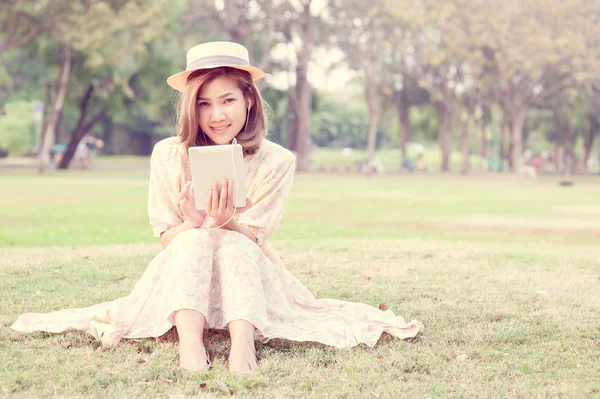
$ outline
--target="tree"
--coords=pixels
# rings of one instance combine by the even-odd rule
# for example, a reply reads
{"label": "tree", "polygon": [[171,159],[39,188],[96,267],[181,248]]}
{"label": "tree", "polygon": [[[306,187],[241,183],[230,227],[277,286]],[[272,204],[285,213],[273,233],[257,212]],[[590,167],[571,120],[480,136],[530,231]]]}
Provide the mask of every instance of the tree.
{"label": "tree", "polygon": [[513,172],[519,172],[523,127],[527,112],[534,104],[543,102],[566,87],[574,86],[585,79],[591,64],[597,62],[596,55],[590,49],[590,43],[594,40],[590,33],[597,30],[593,13],[589,12],[591,3],[584,0],[571,0],[550,5],[545,0],[536,0],[528,2],[509,1],[510,5],[496,0],[486,6],[495,13],[488,28],[490,39],[488,45],[485,49],[487,57],[493,65],[493,73],[496,83],[493,88],[495,99],[504,111],[510,131],[510,163]]}
{"label": "tree", "polygon": [[[372,171],[375,153],[377,128],[382,114],[382,108],[381,99],[384,92],[383,67],[385,60],[391,57],[391,48],[390,43],[395,39],[390,35],[393,31],[394,22],[385,1],[381,0],[366,3],[359,0],[345,1],[331,1],[331,13],[337,17],[333,21],[335,34],[332,38],[332,44],[342,49],[345,53],[347,62],[350,68],[358,72],[364,86],[364,93],[369,112],[369,120],[366,171]],[[388,96],[392,94],[391,89],[384,90]]]}
{"label": "tree", "polygon": [[[128,97],[136,96],[128,84],[127,75],[131,73],[139,61],[138,57],[147,53],[146,44],[160,34],[162,25],[166,22],[161,2],[146,7],[143,2],[127,1],[112,2],[112,4],[102,1],[92,2],[86,5],[82,4],[72,7],[71,12],[64,23],[56,27],[56,35],[75,50],[82,61],[79,73],[83,78],[82,86],[84,90],[78,107],[79,117],[73,130],[65,153],[58,168],[67,169],[80,141],[105,115],[107,107],[106,101],[111,94],[118,90]],[[100,105],[90,118],[88,113],[92,109],[91,102],[94,97],[100,100]],[[54,106],[57,112],[61,107]],[[56,97],[55,104],[61,99]]]}

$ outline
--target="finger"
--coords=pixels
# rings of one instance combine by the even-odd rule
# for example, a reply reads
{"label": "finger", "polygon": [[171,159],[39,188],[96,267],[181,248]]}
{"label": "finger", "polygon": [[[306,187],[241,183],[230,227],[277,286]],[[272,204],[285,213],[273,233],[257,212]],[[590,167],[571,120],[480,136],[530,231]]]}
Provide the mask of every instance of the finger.
{"label": "finger", "polygon": [[248,198],[246,198],[246,206],[237,208],[237,212],[240,213],[242,213],[246,211],[252,207],[252,201]]}
{"label": "finger", "polygon": [[210,214],[212,210],[212,189],[210,189],[207,196],[205,206],[205,210],[207,214]]}
{"label": "finger", "polygon": [[224,212],[226,210],[228,197],[228,188],[227,179],[223,179],[220,195],[219,204],[219,210],[220,212]]}
{"label": "finger", "polygon": [[227,201],[226,206],[228,211],[233,211],[233,204],[234,200],[233,191],[233,183],[231,180],[227,180]]}
{"label": "finger", "polygon": [[218,203],[219,198],[218,183],[216,182],[214,182],[212,192],[212,205],[211,210],[212,208],[213,212],[217,212],[218,210]]}
{"label": "finger", "polygon": [[188,200],[186,199],[188,198],[183,198],[180,202],[179,204],[180,208],[185,215]]}
{"label": "finger", "polygon": [[190,186],[189,192],[190,196],[195,197],[195,192],[194,187],[195,186],[191,185]]}
{"label": "finger", "polygon": [[180,200],[186,197],[187,197],[188,193],[188,189],[189,181],[182,189],[182,190],[179,197],[180,199]]}

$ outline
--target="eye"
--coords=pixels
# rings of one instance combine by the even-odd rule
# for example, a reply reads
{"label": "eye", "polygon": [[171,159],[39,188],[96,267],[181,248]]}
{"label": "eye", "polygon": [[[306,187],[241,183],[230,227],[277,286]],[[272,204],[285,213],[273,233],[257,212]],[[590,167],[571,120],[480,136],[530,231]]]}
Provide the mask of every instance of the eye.
{"label": "eye", "polygon": [[225,103],[230,103],[236,101],[234,98],[227,98],[225,101]]}
{"label": "eye", "polygon": [[199,101],[198,104],[198,106],[203,107],[210,105],[207,103],[209,102],[203,101]]}

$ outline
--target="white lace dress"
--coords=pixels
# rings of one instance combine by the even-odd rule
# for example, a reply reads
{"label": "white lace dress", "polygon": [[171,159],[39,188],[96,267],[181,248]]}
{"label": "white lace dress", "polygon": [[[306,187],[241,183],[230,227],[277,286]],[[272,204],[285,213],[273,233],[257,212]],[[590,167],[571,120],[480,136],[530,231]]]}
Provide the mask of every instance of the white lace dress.
{"label": "white lace dress", "polygon": [[[11,328],[22,332],[43,331],[57,333],[75,329],[87,332],[99,340],[105,348],[113,346],[123,338],[159,337],[173,327],[173,313],[180,309],[195,309],[206,316],[207,328],[224,329],[229,321],[240,319],[249,320],[256,328],[255,338],[264,343],[273,338],[317,342],[337,347],[353,346],[359,343],[374,347],[383,332],[402,338],[414,337],[423,326],[417,321],[406,322],[390,310],[382,311],[369,305],[325,298],[317,299],[287,270],[268,242],[269,237],[279,225],[292,184],[295,162],[293,153],[265,139],[258,152],[245,158],[245,173],[248,195],[253,201],[253,207],[235,218],[258,238],[258,245],[242,234],[225,230],[208,230],[205,226],[179,233],[166,249],[157,254],[128,296],[86,308],[62,310],[46,314],[30,313],[21,315]],[[148,206],[150,220],[155,237],[171,227],[182,224],[184,218],[178,204],[180,190],[191,178],[187,153],[175,136],[158,142],[152,154]]]}

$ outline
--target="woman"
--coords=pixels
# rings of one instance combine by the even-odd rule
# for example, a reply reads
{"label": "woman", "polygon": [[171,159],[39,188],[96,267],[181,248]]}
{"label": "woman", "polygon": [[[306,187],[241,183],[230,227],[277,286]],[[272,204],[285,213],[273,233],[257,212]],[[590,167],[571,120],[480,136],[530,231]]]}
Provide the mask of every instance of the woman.
{"label": "woman", "polygon": [[[24,314],[11,327],[24,332],[37,331],[60,332],[70,329],[84,330],[100,340],[105,348],[113,346],[122,338],[157,337],[176,325],[179,338],[180,365],[188,370],[203,371],[209,369],[210,361],[203,343],[203,333],[206,328],[228,329],[232,343],[228,363],[231,371],[241,373],[254,372],[257,368],[254,340],[265,342],[274,337],[300,341],[312,341],[339,347],[353,346],[362,342],[373,347],[384,331],[400,338],[415,337],[421,325],[415,321],[408,323],[390,311],[384,312],[367,305],[328,299],[317,299],[294,277],[287,271],[267,240],[279,225],[293,180],[295,158],[291,152],[265,139],[267,128],[262,99],[253,81],[268,75],[248,63],[248,51],[238,43],[214,42],[199,45],[187,51],[187,70],[172,76],[166,81],[181,94],[178,109],[177,136],[162,140],[153,149],[148,205],[150,222],[164,249],[154,259],[129,296],[83,309],[70,309],[47,314]],[[232,182],[224,181],[219,191],[216,183],[206,199],[206,212],[196,210],[187,150],[190,146],[230,144],[234,138],[243,147],[245,175],[249,198],[248,205],[235,211],[231,203]]]}

